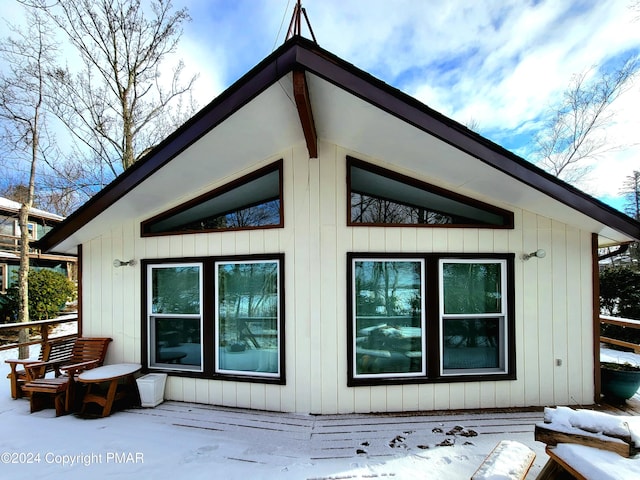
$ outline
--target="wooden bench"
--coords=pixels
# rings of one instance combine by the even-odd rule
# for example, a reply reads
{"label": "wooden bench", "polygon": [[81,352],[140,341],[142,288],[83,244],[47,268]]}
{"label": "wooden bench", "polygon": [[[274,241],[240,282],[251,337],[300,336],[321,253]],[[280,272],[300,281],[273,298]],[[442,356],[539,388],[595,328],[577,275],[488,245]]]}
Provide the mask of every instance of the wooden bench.
{"label": "wooden bench", "polygon": [[[36,378],[43,377],[48,373],[55,370],[55,366],[66,362],[70,360],[72,355],[72,350],[75,343],[75,337],[60,339],[53,339],[43,344],[38,359],[8,359],[4,361],[10,365],[10,373],[6,376],[10,380],[11,392],[12,398],[16,399],[22,397],[24,393],[23,386]],[[27,369],[27,365],[32,366],[39,365],[38,369]]]}
{"label": "wooden bench", "polygon": [[489,455],[487,456],[471,478],[471,480],[487,480],[496,478],[514,480],[524,480],[532,465],[536,456],[533,450],[521,443],[514,441],[504,440],[499,442]]}

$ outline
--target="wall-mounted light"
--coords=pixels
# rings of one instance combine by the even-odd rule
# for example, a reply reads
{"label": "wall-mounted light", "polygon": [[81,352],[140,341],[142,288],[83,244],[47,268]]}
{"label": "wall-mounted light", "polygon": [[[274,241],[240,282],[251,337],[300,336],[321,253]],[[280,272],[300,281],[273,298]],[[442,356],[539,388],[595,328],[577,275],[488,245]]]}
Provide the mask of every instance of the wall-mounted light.
{"label": "wall-mounted light", "polygon": [[539,258],[544,258],[546,255],[546,251],[543,249],[539,249],[534,252],[527,254],[523,254],[521,258],[525,261],[530,259],[534,257]]}
{"label": "wall-mounted light", "polygon": [[136,262],[135,258],[128,261],[124,261],[117,259],[116,258],[113,262],[113,266],[117,268],[119,267],[126,266],[135,266],[137,262]]}

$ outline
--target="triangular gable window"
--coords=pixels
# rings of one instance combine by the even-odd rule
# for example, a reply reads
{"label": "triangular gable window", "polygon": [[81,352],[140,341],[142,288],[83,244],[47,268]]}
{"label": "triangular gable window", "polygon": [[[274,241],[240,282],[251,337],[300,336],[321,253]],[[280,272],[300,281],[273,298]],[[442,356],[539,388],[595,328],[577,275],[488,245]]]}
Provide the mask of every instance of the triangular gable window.
{"label": "triangular gable window", "polygon": [[142,222],[142,236],[219,231],[283,227],[282,182],[282,160],[270,165],[161,214]]}
{"label": "triangular gable window", "polygon": [[390,226],[456,226],[490,228],[513,228],[513,213],[479,201],[356,159],[348,157],[348,186],[350,199],[348,217],[350,226],[375,226],[379,225]]}

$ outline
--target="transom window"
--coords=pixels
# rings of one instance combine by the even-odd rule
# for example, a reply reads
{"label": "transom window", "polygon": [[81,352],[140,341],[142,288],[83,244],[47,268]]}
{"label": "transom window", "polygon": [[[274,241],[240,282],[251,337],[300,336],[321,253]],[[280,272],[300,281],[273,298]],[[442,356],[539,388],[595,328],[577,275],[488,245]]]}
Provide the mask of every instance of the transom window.
{"label": "transom window", "polygon": [[515,379],[513,316],[513,255],[474,255],[428,254],[416,256],[401,254],[391,255],[348,253],[349,320],[349,385],[433,381],[446,378],[450,380]]}
{"label": "transom window", "polygon": [[141,224],[142,236],[149,236],[169,234],[208,232],[217,231],[283,227],[282,198],[282,160],[255,172],[145,221]]}
{"label": "transom window", "polygon": [[146,317],[143,327],[147,340],[144,356],[150,369],[186,373],[211,378],[243,378],[270,383],[285,383],[284,373],[283,254],[242,257],[144,261],[145,281],[147,286]]}
{"label": "transom window", "polygon": [[349,199],[348,224],[352,226],[367,225],[402,226],[406,225],[423,226],[454,226],[504,228],[513,228],[513,213],[490,205],[365,162],[348,157],[348,189]]}

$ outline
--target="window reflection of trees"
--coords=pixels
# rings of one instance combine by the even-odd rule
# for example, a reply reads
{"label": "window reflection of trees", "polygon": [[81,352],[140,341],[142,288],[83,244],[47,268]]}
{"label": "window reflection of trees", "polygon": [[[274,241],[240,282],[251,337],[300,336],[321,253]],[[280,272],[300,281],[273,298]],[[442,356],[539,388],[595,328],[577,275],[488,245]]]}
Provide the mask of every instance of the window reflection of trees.
{"label": "window reflection of trees", "polygon": [[421,267],[421,262],[358,261],[355,266],[356,302],[356,329],[357,333],[356,346],[358,355],[357,364],[358,374],[379,373],[399,373],[420,372],[422,368]]}
{"label": "window reflection of trees", "polygon": [[152,280],[152,303],[153,313],[196,314],[200,314],[199,267],[193,266],[180,267],[154,268]]}
{"label": "window reflection of trees", "polygon": [[[498,368],[500,363],[499,350],[503,309],[501,266],[499,263],[484,263],[461,262],[457,263],[444,263],[443,269],[444,309],[443,335],[444,343],[444,368]],[[456,354],[453,349],[461,351]],[[484,315],[479,318],[474,315]]]}
{"label": "window reflection of trees", "polygon": [[258,227],[279,225],[281,223],[280,212],[280,200],[276,199],[255,205],[248,206],[244,206],[235,210],[215,215],[182,225],[176,230],[185,231],[192,231]]}
{"label": "window reflection of trees", "polygon": [[453,216],[434,211],[427,208],[406,204],[396,201],[361,193],[352,192],[351,197],[351,220],[353,223],[374,224],[443,224],[462,223],[461,219],[456,220]]}
{"label": "window reflection of trees", "polygon": [[218,276],[218,307],[220,326],[220,346],[229,346],[234,345],[233,349],[246,348],[277,348],[278,288],[278,265],[274,262],[262,263],[237,263],[220,265]]}

